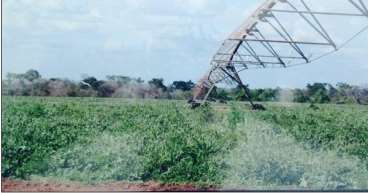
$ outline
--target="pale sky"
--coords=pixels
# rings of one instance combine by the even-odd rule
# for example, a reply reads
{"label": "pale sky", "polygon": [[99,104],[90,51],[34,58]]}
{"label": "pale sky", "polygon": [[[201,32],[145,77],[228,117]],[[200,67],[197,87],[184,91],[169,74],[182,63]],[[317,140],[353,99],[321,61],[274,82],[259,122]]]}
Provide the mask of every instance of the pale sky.
{"label": "pale sky", "polygon": [[[88,74],[102,79],[107,75],[124,75],[134,77],[140,77],[146,80],[156,77],[164,78],[167,84],[174,80],[199,80],[210,67],[209,62],[225,38],[241,24],[244,19],[253,12],[262,1],[258,0],[3,0],[3,75],[9,72],[20,73],[32,68],[37,70],[46,78],[57,77],[80,80],[82,75]],[[252,87],[304,87],[307,83],[318,82],[326,82],[330,83],[345,82],[358,85],[368,84],[368,34],[364,33],[342,50],[315,63],[287,69],[264,69],[245,71],[240,74]]]}

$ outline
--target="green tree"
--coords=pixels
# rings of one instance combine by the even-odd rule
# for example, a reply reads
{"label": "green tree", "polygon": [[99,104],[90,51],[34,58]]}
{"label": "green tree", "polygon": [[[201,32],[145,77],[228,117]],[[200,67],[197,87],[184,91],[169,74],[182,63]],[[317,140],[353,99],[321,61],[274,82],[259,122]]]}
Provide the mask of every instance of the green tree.
{"label": "green tree", "polygon": [[301,89],[295,89],[294,92],[294,97],[293,102],[300,103],[305,103],[309,101],[309,97],[307,96],[306,92],[305,92]]}
{"label": "green tree", "polygon": [[253,100],[258,101],[275,101],[276,99],[277,91],[276,89],[272,89],[268,88],[269,89],[255,89],[251,90],[251,95]]}
{"label": "green tree", "polygon": [[234,94],[235,100],[240,101],[247,101],[247,97],[245,91],[239,86],[235,89],[234,90]]}
{"label": "green tree", "polygon": [[229,93],[224,89],[219,89],[219,91],[217,93],[217,97],[216,97],[217,99],[225,101],[230,100]]}
{"label": "green tree", "polygon": [[156,87],[154,88],[160,89],[165,92],[166,90],[167,92],[167,87],[165,86],[163,82],[164,80],[161,78],[154,78],[148,82],[151,87]]}
{"label": "green tree", "polygon": [[40,79],[41,77],[40,73],[36,70],[31,69],[29,70],[23,75],[25,79],[29,81],[33,81],[37,79]]}
{"label": "green tree", "polygon": [[177,90],[188,91],[192,90],[194,88],[195,84],[191,81],[174,81],[171,86],[171,89]]}
{"label": "green tree", "polygon": [[87,89],[92,88],[94,90],[98,90],[99,87],[103,84],[104,84],[104,81],[100,81],[98,80],[94,77],[89,77],[85,78],[81,81],[80,86],[83,89]]}
{"label": "green tree", "polygon": [[307,92],[309,97],[311,101],[311,102],[316,103],[326,103],[330,102],[330,98],[328,94],[328,89],[326,88],[328,84],[324,83],[316,83],[312,84],[308,84],[307,87]]}
{"label": "green tree", "polygon": [[120,86],[128,84],[132,82],[134,80],[131,78],[126,76],[112,75],[113,76],[108,76],[106,77],[108,81],[113,81],[118,83],[119,85]]}

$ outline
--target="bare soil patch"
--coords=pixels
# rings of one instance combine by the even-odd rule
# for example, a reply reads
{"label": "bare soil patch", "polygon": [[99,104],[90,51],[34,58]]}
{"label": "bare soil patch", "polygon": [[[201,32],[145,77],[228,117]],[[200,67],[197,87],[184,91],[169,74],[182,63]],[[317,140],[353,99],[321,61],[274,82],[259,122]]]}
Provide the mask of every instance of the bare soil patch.
{"label": "bare soil patch", "polygon": [[200,188],[193,185],[187,184],[163,184],[155,182],[149,182],[137,184],[124,182],[118,182],[101,184],[93,185],[87,185],[79,183],[69,182],[71,183],[45,182],[41,182],[18,180],[2,179],[2,184],[1,188],[2,192],[64,192],[73,191],[80,192],[110,192],[133,191],[190,191],[214,191],[214,188]]}

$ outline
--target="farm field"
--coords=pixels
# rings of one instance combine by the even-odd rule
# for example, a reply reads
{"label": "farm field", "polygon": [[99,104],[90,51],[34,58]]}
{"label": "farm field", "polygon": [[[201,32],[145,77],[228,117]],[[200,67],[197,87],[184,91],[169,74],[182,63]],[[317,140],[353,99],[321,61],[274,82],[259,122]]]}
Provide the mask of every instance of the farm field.
{"label": "farm field", "polygon": [[2,178],[9,183],[20,182],[60,184],[79,183],[89,187],[100,187],[107,183],[155,184],[159,187],[178,188],[229,190],[267,190],[271,189],[284,190],[368,190],[368,107],[355,105],[314,105],[271,103],[265,104],[267,111],[251,112],[245,103],[213,104],[191,110],[184,101],[76,98],[3,97],[2,142]]}

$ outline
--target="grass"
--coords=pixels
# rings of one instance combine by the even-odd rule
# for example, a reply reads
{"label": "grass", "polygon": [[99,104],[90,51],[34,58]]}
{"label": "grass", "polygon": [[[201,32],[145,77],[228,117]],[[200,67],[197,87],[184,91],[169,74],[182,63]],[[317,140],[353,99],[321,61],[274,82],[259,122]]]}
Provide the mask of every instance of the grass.
{"label": "grass", "polygon": [[367,160],[367,107],[324,105],[315,110],[301,104],[285,107],[269,104],[266,112],[250,112],[240,103],[206,106],[191,111],[183,101],[109,99],[89,98],[59,98],[3,97],[2,160],[2,176],[6,177],[27,179],[38,178],[47,178],[95,183],[107,181],[125,181],[136,182],[153,180],[168,183],[187,183],[222,186],[228,188],[275,189],[287,188],[306,189],[368,189],[368,172],[364,164]]}

